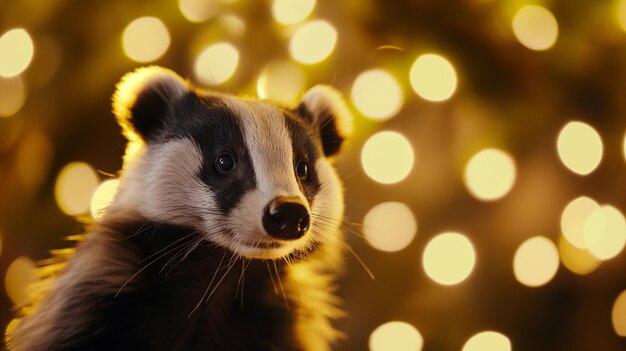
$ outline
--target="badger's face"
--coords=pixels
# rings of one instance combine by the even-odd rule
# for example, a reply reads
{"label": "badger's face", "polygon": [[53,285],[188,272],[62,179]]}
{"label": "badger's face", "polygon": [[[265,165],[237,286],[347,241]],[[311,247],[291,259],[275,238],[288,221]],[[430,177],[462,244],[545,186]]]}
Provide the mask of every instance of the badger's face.
{"label": "badger's face", "polygon": [[337,241],[337,229],[343,214],[342,187],[328,159],[338,152],[345,137],[351,132],[351,118],[338,93],[327,87],[316,87],[307,92],[297,109],[288,109],[268,103],[195,90],[171,71],[156,67],[148,67],[127,75],[118,86],[114,101],[114,111],[130,142],[125,162],[120,191],[113,207],[121,210],[134,209],[150,220],[191,227],[210,241],[245,257],[273,259],[309,251],[321,244]]}

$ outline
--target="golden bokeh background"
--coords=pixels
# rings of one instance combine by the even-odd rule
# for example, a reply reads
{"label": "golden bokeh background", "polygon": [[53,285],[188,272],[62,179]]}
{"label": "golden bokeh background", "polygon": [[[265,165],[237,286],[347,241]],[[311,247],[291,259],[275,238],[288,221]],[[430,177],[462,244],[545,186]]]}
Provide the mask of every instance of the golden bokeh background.
{"label": "golden bokeh background", "polygon": [[339,294],[349,315],[336,324],[346,335],[336,349],[384,351],[419,350],[503,351],[514,350],[626,350],[626,181],[626,0],[339,0],[187,0],[121,1],[5,0],[0,3],[0,272],[5,286],[0,293],[0,327],[13,329],[12,310],[26,299],[28,286],[43,278],[35,266],[74,243],[62,239],[82,232],[81,217],[100,217],[115,194],[125,143],[110,111],[110,95],[122,74],[147,63],[168,66],[201,87],[295,104],[306,89],[316,84],[331,84],[343,93],[355,116],[355,135],[336,164],[346,187],[346,239],[368,268],[364,269],[355,257],[346,257],[347,271],[339,280]]}

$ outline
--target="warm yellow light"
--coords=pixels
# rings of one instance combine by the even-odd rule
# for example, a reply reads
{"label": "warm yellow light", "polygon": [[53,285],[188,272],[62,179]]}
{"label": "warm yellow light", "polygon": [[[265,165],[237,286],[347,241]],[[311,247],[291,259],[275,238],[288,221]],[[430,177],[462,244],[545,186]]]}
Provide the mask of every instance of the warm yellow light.
{"label": "warm yellow light", "polygon": [[509,338],[502,334],[494,331],[483,331],[472,336],[463,346],[462,351],[511,351],[512,347]]}
{"label": "warm yellow light", "polygon": [[392,321],[381,325],[372,332],[369,338],[369,347],[370,351],[420,351],[423,346],[423,338],[417,329],[408,323],[399,321]]}
{"label": "warm yellow light", "polygon": [[108,207],[113,201],[118,190],[119,184],[119,179],[110,179],[101,183],[96,190],[93,195],[91,201],[90,208],[92,216],[95,220],[101,219],[104,215]]}
{"label": "warm yellow light", "polygon": [[178,5],[181,12],[184,17],[191,22],[197,23],[206,21],[217,13],[218,9],[217,3],[213,0],[179,0]]}
{"label": "warm yellow light", "polygon": [[305,84],[305,76],[301,69],[295,64],[289,61],[277,61],[268,64],[262,72],[257,82],[257,92],[259,97],[263,99],[267,99],[289,105],[295,104],[303,91]]}
{"label": "warm yellow light", "polygon": [[619,210],[612,206],[604,205],[594,210],[588,217],[583,230],[584,241],[590,253],[599,259],[604,260],[610,259],[618,255],[623,249],[626,244],[626,223],[623,215]]}
{"label": "warm yellow light", "polygon": [[516,37],[522,45],[532,50],[539,51],[546,50],[554,46],[558,36],[558,24],[553,14],[545,8],[537,5],[528,5],[521,8],[515,15],[512,22],[512,28]]}
{"label": "warm yellow light", "polygon": [[361,164],[366,174],[375,181],[385,184],[391,184],[399,182],[406,178],[412,169],[414,161],[414,152],[412,147],[408,140],[400,133],[389,131],[384,131],[371,136],[364,144],[361,154]]}
{"label": "warm yellow light", "polygon": [[624,290],[616,299],[612,309],[612,323],[616,333],[620,336],[626,337],[626,290]]}
{"label": "warm yellow light", "polygon": [[396,79],[387,72],[380,69],[376,69],[363,72],[354,81],[351,92],[352,101],[359,112],[370,119],[377,120],[385,120],[389,119],[397,114],[403,104],[403,94],[400,86]]}
{"label": "warm yellow light", "polygon": [[19,325],[20,321],[19,319],[12,319],[6,326],[4,339],[5,341],[5,345],[9,345],[12,341],[12,334],[15,329]]}
{"label": "warm yellow light", "polygon": [[467,163],[464,174],[464,179],[465,185],[469,192],[479,200],[488,201],[496,200],[504,196],[511,190],[516,178],[516,168],[513,158],[506,152],[496,149],[484,149],[473,156]]}
{"label": "warm yellow light", "polygon": [[603,154],[603,146],[601,138],[597,131],[589,125],[583,122],[573,121],[565,125],[560,132],[557,141],[557,150],[562,163],[573,172],[581,175],[585,175],[589,174],[595,170],[601,161]]}
{"label": "warm yellow light", "polygon": [[586,249],[587,247],[584,239],[583,228],[588,218],[592,212],[599,208],[598,203],[589,197],[581,196],[571,201],[564,209],[561,216],[561,230],[566,239],[573,245],[581,249]]}
{"label": "warm yellow light", "polygon": [[99,181],[97,174],[91,166],[82,162],[72,162],[65,166],[58,175],[55,185],[55,199],[60,209],[65,213],[69,215],[75,215],[85,213],[89,210],[91,202],[91,198],[98,185]]}
{"label": "warm yellow light", "polygon": [[21,76],[18,76],[10,78],[4,78],[0,77],[0,117],[8,117],[18,112],[25,102],[26,91],[24,82]]}
{"label": "warm yellow light", "polygon": [[566,268],[575,273],[581,275],[586,275],[594,271],[599,265],[600,261],[587,250],[579,248],[570,243],[564,236],[560,236],[558,243],[559,254],[561,261]]}
{"label": "warm yellow light", "polygon": [[0,77],[10,78],[19,75],[28,68],[32,60],[34,52],[34,46],[31,38],[29,34],[26,30],[19,28],[6,31],[0,38]]}
{"label": "warm yellow light", "polygon": [[619,2],[617,6],[617,16],[618,22],[622,30],[626,31],[626,0],[619,0]]}
{"label": "warm yellow light", "polygon": [[220,42],[211,45],[202,51],[196,60],[195,65],[195,72],[198,79],[205,84],[214,85],[220,84],[225,82],[232,77],[235,72],[239,62],[239,52],[232,44],[225,42]]}
{"label": "warm yellow light", "polygon": [[239,17],[235,15],[221,15],[218,20],[219,25],[225,30],[225,32],[234,37],[240,37],[244,35],[246,31],[246,23]]}
{"label": "warm yellow light", "polygon": [[170,35],[164,23],[156,17],[147,16],[135,19],[125,28],[122,37],[122,44],[125,55],[136,62],[149,62],[159,59],[166,51],[170,44]]}
{"label": "warm yellow light", "polygon": [[274,0],[272,6],[272,15],[277,22],[284,24],[292,24],[300,22],[310,15],[315,5],[316,0]]}
{"label": "warm yellow light", "polygon": [[457,284],[465,280],[471,273],[475,265],[476,258],[474,249],[468,238],[462,234],[450,232],[446,232],[438,235],[429,241],[425,248],[422,261],[424,269],[427,275],[437,283],[445,285],[452,285]]}
{"label": "warm yellow light", "polygon": [[304,64],[314,64],[320,62],[326,58],[332,53],[337,41],[337,31],[331,24],[323,20],[314,20],[303,25],[294,33],[290,40],[289,49],[290,55],[297,61]]}
{"label": "warm yellow light", "polygon": [[559,264],[559,256],[557,248],[551,240],[542,236],[537,236],[527,240],[519,246],[514,256],[513,264],[513,268],[516,279],[521,283],[530,287],[538,287],[547,283],[556,275]]}
{"label": "warm yellow light", "polygon": [[414,238],[417,232],[417,222],[410,208],[405,204],[398,202],[386,202],[378,205],[371,209],[366,215],[364,219],[364,228],[365,238],[371,246],[379,250],[389,252],[393,252],[401,250],[407,247]]}
{"label": "warm yellow light", "polygon": [[457,77],[456,72],[452,64],[445,58],[436,54],[424,54],[417,58],[410,70],[410,83],[416,93],[421,97],[429,101],[438,102],[449,99],[455,92],[457,85]]}
{"label": "warm yellow light", "polygon": [[29,302],[29,297],[30,293],[29,288],[31,284],[37,282],[39,279],[37,272],[35,263],[27,257],[21,256],[12,262],[8,268],[5,275],[5,288],[8,296],[15,305],[23,305]]}

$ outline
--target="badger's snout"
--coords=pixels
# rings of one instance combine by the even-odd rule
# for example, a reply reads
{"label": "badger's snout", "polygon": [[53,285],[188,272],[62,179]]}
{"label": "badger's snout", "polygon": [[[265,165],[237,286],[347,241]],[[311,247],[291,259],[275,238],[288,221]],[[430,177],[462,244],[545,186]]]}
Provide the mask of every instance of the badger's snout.
{"label": "badger's snout", "polygon": [[300,238],[308,231],[310,224],[310,218],[308,210],[300,198],[296,197],[277,197],[266,206],[263,216],[263,227],[268,234],[276,238],[286,240],[294,240]]}

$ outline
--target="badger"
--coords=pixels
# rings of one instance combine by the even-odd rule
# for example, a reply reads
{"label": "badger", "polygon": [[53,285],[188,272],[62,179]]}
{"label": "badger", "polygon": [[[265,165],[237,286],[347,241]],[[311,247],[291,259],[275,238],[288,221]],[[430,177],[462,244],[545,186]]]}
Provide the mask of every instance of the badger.
{"label": "badger", "polygon": [[343,187],[332,163],[353,128],[348,107],[334,88],[318,85],[307,91],[295,108],[258,100],[199,89],[170,70],[152,65],[126,74],[118,84],[113,99],[113,112],[128,142],[120,174],[118,193],[102,218],[91,225],[57,278],[51,282],[33,310],[24,316],[12,335],[9,347],[20,351],[48,350],[328,350],[341,334],[332,326],[332,320],[343,315],[334,292],[334,278],[341,268],[343,200]]}

